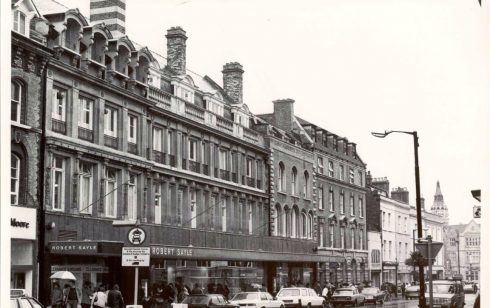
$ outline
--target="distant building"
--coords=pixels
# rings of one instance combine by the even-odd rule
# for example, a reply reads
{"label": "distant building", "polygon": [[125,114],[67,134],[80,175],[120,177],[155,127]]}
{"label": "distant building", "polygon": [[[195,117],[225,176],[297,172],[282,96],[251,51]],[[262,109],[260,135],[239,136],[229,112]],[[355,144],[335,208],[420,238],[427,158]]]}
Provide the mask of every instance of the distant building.
{"label": "distant building", "polygon": [[472,220],[467,224],[449,225],[446,230],[444,239],[445,253],[444,259],[446,271],[446,276],[453,276],[457,274],[461,274],[464,280],[480,282],[480,271],[481,229],[480,225],[473,220]]}
{"label": "distant building", "polygon": [[[369,246],[372,263],[374,254],[376,257],[381,248],[380,261],[371,265],[370,270],[370,276],[375,286],[385,281],[402,283],[413,281],[413,268],[405,264],[414,248],[417,235],[416,220],[416,209],[408,203],[409,199],[409,191],[405,188],[398,187],[391,190],[390,198],[390,184],[387,178],[372,178],[368,175],[367,182],[371,191],[367,199],[367,220],[369,236],[372,243],[377,243],[375,236],[379,233],[381,245]],[[422,217],[424,236],[431,235],[434,241],[442,241],[442,237],[444,224],[438,215],[428,212],[423,208]],[[443,277],[443,253],[441,250],[432,269],[434,277]]]}

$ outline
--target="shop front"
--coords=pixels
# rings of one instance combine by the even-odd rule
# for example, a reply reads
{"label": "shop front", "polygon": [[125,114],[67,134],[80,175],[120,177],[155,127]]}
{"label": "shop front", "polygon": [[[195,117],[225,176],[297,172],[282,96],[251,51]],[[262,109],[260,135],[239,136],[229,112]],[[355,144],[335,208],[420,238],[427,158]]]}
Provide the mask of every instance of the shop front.
{"label": "shop front", "polygon": [[[90,282],[93,287],[103,284],[112,286],[115,283],[124,283],[121,273],[121,253],[123,242],[99,241],[51,241],[48,246],[49,256],[48,256],[50,267],[48,277],[58,271],[70,271],[76,278],[75,286],[81,289],[84,282]],[[68,281],[50,280],[51,285],[56,282],[62,287]]]}
{"label": "shop front", "polygon": [[320,256],[312,254],[293,254],[225,249],[156,245],[151,245],[151,251],[149,277],[142,276],[141,282],[142,292],[148,295],[156,285],[166,282],[175,284],[179,287],[186,286],[192,289],[196,285],[207,293],[220,292],[224,289],[228,298],[239,292],[261,289],[267,290],[272,293],[276,293],[282,287],[294,285],[313,286],[317,279],[317,265],[320,260]]}
{"label": "shop front", "polygon": [[16,206],[12,206],[11,210],[11,282],[10,287],[16,289],[25,289],[28,294],[37,297],[38,291],[36,287],[37,283],[36,257],[37,253],[36,236],[36,209]]}

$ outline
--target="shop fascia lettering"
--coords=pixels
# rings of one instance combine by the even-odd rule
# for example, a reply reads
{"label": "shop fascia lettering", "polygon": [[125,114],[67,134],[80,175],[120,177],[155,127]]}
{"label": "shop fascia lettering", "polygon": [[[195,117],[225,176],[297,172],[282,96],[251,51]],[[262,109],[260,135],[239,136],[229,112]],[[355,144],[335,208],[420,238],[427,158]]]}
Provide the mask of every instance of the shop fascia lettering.
{"label": "shop fascia lettering", "polygon": [[69,252],[78,251],[87,251],[96,252],[97,250],[97,244],[54,244],[50,247],[52,251],[71,251]]}
{"label": "shop fascia lettering", "polygon": [[194,250],[191,248],[180,248],[174,247],[156,246],[152,246],[151,249],[151,255],[156,256],[164,256],[185,257],[189,257],[194,256]]}

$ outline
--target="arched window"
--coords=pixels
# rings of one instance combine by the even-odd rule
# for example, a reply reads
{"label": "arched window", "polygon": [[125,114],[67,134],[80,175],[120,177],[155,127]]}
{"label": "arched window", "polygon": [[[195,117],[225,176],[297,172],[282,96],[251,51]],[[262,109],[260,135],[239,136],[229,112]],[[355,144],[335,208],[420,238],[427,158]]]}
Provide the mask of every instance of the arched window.
{"label": "arched window", "polygon": [[307,238],[312,239],[313,237],[313,216],[311,210],[308,214],[307,218],[308,218],[307,230],[308,234],[307,233]]}
{"label": "arched window", "polygon": [[285,174],[284,169],[285,171],[284,165],[281,161],[279,164],[278,177],[278,190],[279,192],[283,192],[285,189]]}
{"label": "arched window", "polygon": [[284,219],[283,220],[284,232],[284,236],[289,237],[291,236],[291,231],[292,227],[291,222],[291,210],[289,207],[285,206],[283,215]]}
{"label": "arched window", "polygon": [[291,188],[291,193],[293,196],[297,196],[298,195],[297,186],[297,171],[296,167],[293,167],[292,170]]}
{"label": "arched window", "polygon": [[19,192],[20,172],[20,158],[15,154],[11,153],[11,205],[18,205],[19,201]]}
{"label": "arched window", "polygon": [[295,206],[294,206],[291,212],[291,237],[294,238],[298,237],[299,224],[300,216],[299,218],[298,208]]}
{"label": "arched window", "polygon": [[283,218],[281,206],[278,203],[275,208],[276,213],[273,219],[274,219],[274,227],[275,225],[274,234],[276,236],[281,236],[282,234],[283,229],[282,226],[282,220]]}
{"label": "arched window", "polygon": [[129,75],[128,65],[130,60],[130,53],[128,49],[124,46],[120,45],[118,49],[118,55],[116,58],[116,70],[121,73],[125,75]]}
{"label": "arched window", "polygon": [[138,67],[136,71],[136,80],[141,81],[139,82],[146,83],[147,81],[147,76],[148,78],[150,64],[148,59],[144,56],[140,56],[139,59],[138,63],[139,63]]}
{"label": "arched window", "polygon": [[19,123],[21,123],[21,117],[24,97],[25,90],[24,92],[24,87],[22,83],[16,80],[12,80],[11,83],[11,121]]}
{"label": "arched window", "polygon": [[302,211],[301,216],[301,232],[300,236],[303,238],[308,238],[308,220],[306,212]]}
{"label": "arched window", "polygon": [[304,174],[303,192],[303,198],[309,198],[309,175],[307,171],[305,171]]}
{"label": "arched window", "polygon": [[104,65],[105,63],[105,52],[107,45],[107,41],[106,37],[102,34],[98,32],[95,32],[93,38],[93,43],[91,47],[91,58],[92,60]]}

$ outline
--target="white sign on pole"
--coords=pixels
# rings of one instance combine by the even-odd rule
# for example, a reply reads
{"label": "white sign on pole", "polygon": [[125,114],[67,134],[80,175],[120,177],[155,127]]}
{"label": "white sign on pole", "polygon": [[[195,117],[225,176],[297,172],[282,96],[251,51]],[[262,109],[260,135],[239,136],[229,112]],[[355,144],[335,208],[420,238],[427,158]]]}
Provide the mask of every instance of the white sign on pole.
{"label": "white sign on pole", "polygon": [[144,267],[149,266],[150,260],[150,247],[122,247],[122,266],[133,267]]}

